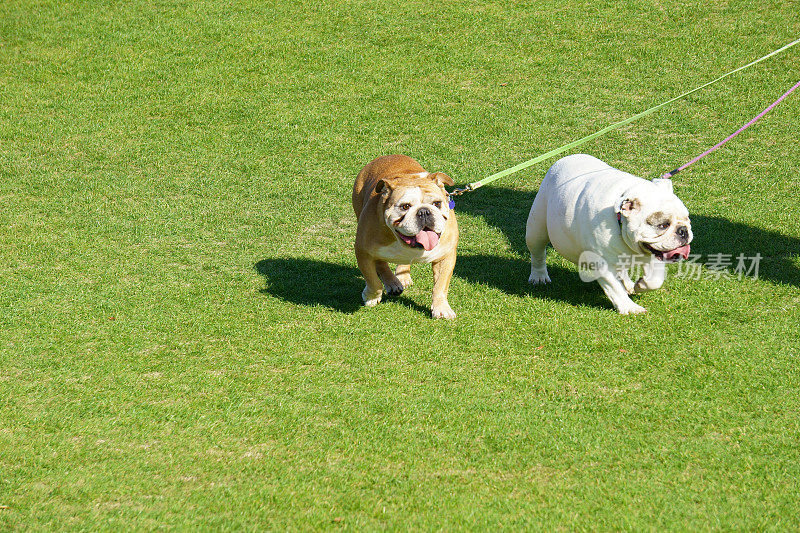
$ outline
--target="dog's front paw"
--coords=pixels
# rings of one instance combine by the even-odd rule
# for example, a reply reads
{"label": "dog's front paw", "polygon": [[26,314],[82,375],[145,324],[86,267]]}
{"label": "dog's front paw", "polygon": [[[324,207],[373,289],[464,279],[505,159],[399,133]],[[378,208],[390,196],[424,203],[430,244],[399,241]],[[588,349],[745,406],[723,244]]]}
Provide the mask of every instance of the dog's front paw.
{"label": "dog's front paw", "polygon": [[532,271],[529,277],[528,282],[532,284],[543,284],[552,282],[546,269],[541,270],[532,270]]}
{"label": "dog's front paw", "polygon": [[655,280],[646,278],[648,277],[644,277],[639,279],[636,283],[634,287],[634,293],[640,293],[647,292],[659,289],[663,284],[663,278],[655,279]]}
{"label": "dog's front paw", "polygon": [[631,301],[630,303],[619,307],[618,310],[619,314],[623,315],[636,314],[640,314],[648,312],[644,307],[638,305]]}
{"label": "dog's front paw", "polygon": [[365,306],[369,307],[373,307],[380,303],[382,296],[382,291],[371,292],[368,287],[364,287],[366,288],[362,292],[362,299]]}
{"label": "dog's front paw", "polygon": [[456,318],[456,314],[447,302],[432,306],[431,310],[433,318],[438,319],[452,319]]}

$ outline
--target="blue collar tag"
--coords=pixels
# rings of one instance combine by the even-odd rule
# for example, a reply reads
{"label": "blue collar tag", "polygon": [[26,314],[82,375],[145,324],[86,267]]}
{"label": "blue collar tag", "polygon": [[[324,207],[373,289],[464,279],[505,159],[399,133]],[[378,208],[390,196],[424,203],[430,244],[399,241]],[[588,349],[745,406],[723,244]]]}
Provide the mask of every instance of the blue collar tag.
{"label": "blue collar tag", "polygon": [[451,196],[449,199],[449,203],[448,205],[450,210],[453,210],[455,207],[455,201],[454,201]]}

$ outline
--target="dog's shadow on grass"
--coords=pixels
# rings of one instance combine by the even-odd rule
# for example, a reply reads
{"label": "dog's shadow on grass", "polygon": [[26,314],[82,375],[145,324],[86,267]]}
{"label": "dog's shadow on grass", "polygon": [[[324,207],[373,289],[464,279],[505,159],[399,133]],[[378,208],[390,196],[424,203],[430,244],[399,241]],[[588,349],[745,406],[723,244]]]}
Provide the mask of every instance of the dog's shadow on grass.
{"label": "dog's shadow on grass", "polygon": [[556,265],[549,264],[547,269],[553,282],[540,285],[532,285],[527,282],[530,272],[530,262],[520,258],[500,258],[496,256],[483,254],[460,255],[456,264],[455,275],[470,282],[496,288],[510,295],[522,296],[530,295],[535,298],[563,302],[576,306],[586,306],[609,309],[614,308],[598,285],[590,286],[579,281],[577,273]]}
{"label": "dog's shadow on grass", "polygon": [[[604,307],[611,306],[600,289],[588,291],[575,272],[548,263],[552,284],[532,288],[527,282],[530,271],[529,253],[525,243],[525,225],[536,192],[494,187],[469,193],[457,199],[456,211],[482,217],[488,224],[502,231],[513,251],[520,255],[520,259],[510,259],[479,255],[459,254],[455,274],[472,282],[488,284],[510,294],[528,294],[580,304],[598,305]],[[780,284],[789,284],[800,288],[800,271],[795,258],[800,251],[800,239],[733,221],[718,215],[691,215],[693,232],[692,253],[701,256],[696,260],[702,264],[709,264],[715,254],[724,254],[724,261],[729,263],[729,271],[737,265],[737,258],[742,254],[747,268],[752,267],[757,253],[762,257],[756,261],[758,268],[757,278]],[[547,254],[554,253],[550,247]]]}
{"label": "dog's shadow on grass", "polygon": [[[295,304],[310,306],[323,306],[342,313],[354,313],[363,306],[361,296],[364,284],[360,271],[355,267],[304,258],[269,258],[260,261],[253,266],[256,272],[265,278],[266,286],[261,292]],[[430,310],[402,295],[394,297],[383,297],[387,301],[392,301],[416,311],[429,314]]]}

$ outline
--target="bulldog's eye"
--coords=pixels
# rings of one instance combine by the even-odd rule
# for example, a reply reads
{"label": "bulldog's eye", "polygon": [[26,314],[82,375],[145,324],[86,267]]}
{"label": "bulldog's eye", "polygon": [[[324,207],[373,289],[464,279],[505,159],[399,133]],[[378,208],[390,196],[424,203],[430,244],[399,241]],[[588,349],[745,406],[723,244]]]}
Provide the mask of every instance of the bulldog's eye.
{"label": "bulldog's eye", "polygon": [[434,203],[433,201],[433,206],[437,208],[437,209],[441,209],[442,205],[442,202],[440,201],[435,201]]}
{"label": "bulldog's eye", "polygon": [[406,211],[410,209],[412,204],[406,203],[403,204],[402,203],[399,207],[401,210]]}
{"label": "bulldog's eye", "polygon": [[664,232],[670,227],[671,223],[671,218],[664,213],[660,212],[656,212],[649,216],[646,221],[648,224],[660,231]]}

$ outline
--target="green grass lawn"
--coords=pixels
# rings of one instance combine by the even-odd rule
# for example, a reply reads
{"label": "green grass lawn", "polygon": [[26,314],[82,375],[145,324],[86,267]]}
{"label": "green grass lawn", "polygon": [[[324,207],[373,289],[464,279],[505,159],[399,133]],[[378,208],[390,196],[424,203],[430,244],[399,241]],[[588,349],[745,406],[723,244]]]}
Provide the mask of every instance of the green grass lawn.
{"label": "green grass lawn", "polygon": [[[580,283],[575,266],[550,253],[551,286],[530,287],[523,224],[549,161],[458,199],[461,244],[449,300],[459,317],[450,323],[429,318],[432,278],[428,265],[414,267],[415,287],[371,310],[361,307],[362,280],[355,264],[350,189],[358,169],[379,154],[404,153],[464,184],[482,178],[679,94],[800,37],[796,3],[611,1],[482,2],[466,1],[187,2],[10,0],[0,3],[0,530],[503,530],[797,530],[800,511],[800,224],[800,95],[793,95],[745,134],[675,179],[676,191],[691,211],[697,254],[762,255],[758,279],[718,276],[706,267],[693,280],[673,267],[663,290],[636,297],[647,315],[619,317],[597,285]],[[580,148],[620,168],[649,178],[672,169],[732,132],[799,80],[800,46]]]}

